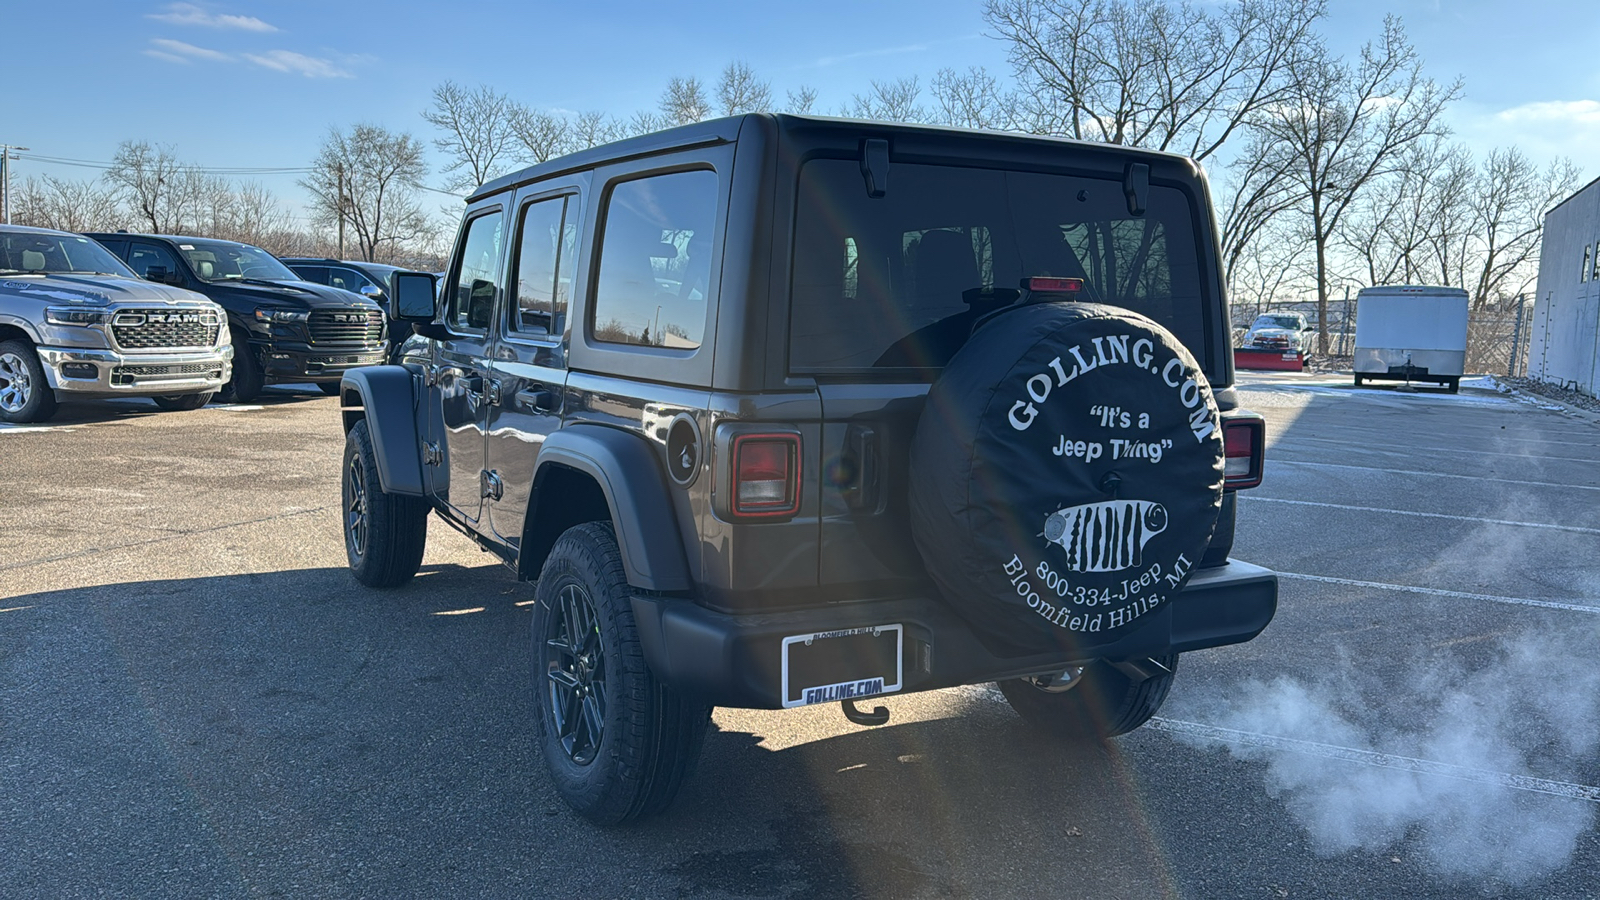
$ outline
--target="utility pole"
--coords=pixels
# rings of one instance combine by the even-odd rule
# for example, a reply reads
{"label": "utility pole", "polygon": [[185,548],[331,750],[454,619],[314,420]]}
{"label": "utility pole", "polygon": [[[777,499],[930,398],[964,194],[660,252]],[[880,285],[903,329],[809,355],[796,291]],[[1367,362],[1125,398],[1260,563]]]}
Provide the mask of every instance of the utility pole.
{"label": "utility pole", "polygon": [[15,157],[11,156],[12,151],[28,151],[30,148],[13,145],[0,144],[0,211],[3,211],[3,221],[6,225],[11,223],[11,195],[9,190],[10,170],[9,161]]}
{"label": "utility pole", "polygon": [[341,162],[336,169],[338,186],[337,190],[338,224],[338,258],[342,260],[345,258],[345,223],[346,205],[343,164]]}

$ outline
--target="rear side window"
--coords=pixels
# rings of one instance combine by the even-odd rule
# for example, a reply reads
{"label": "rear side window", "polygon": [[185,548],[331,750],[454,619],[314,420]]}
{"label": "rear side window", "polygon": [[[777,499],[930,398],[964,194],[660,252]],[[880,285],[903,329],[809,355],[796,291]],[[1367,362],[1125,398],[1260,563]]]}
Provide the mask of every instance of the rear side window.
{"label": "rear side window", "polygon": [[524,208],[519,229],[514,301],[510,325],[511,331],[537,336],[563,333],[571,294],[572,270],[577,243],[578,204],[576,197],[557,197],[532,203]]}
{"label": "rear side window", "polygon": [[1204,348],[1206,300],[1196,257],[1192,204],[1179,189],[1152,184],[1145,215],[1130,216],[1120,181],[1029,172],[895,163],[886,197],[868,198],[856,160],[815,159],[804,165],[799,182],[791,314],[791,366],[801,371],[922,370],[930,378],[965,341],[976,318],[1016,301],[1021,278],[1046,275],[1085,279],[1088,298],[1141,312],[1175,333],[1201,359],[1209,358]]}
{"label": "rear side window", "polygon": [[615,185],[608,196],[593,307],[592,334],[597,341],[684,350],[698,349],[703,339],[707,311],[718,176],[707,169],[644,177]]}
{"label": "rear side window", "polygon": [[470,220],[462,247],[454,282],[448,286],[448,322],[458,330],[484,331],[492,320],[493,308],[501,287],[503,234],[503,215],[498,211]]}

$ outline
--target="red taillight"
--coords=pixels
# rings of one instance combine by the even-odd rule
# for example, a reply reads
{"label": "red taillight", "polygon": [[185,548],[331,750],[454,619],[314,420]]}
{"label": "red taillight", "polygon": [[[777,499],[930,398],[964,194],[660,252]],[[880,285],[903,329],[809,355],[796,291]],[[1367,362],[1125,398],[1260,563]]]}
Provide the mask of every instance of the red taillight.
{"label": "red taillight", "polygon": [[746,434],[734,437],[732,444],[733,467],[732,510],[736,515],[747,517],[793,516],[799,509],[800,457],[798,436],[791,434]]}
{"label": "red taillight", "polygon": [[1084,280],[1079,278],[1053,277],[1030,277],[1022,280],[1022,288],[1035,293],[1077,293],[1082,291],[1084,287]]}
{"label": "red taillight", "polygon": [[1254,415],[1228,417],[1224,419],[1225,469],[1225,490],[1236,490],[1255,487],[1261,484],[1263,476],[1263,458],[1265,427],[1264,419]]}

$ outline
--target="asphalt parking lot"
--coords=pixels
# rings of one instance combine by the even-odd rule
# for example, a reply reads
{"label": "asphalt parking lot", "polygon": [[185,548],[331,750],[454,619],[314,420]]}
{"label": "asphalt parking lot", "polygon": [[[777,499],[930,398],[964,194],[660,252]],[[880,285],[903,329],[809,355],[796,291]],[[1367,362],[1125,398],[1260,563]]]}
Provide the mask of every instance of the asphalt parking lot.
{"label": "asphalt parking lot", "polygon": [[546,783],[532,734],[526,644],[532,588],[436,522],[420,578],[398,593],[364,590],[346,574],[336,505],[340,439],[336,400],[276,387],[258,405],[159,415],[151,404],[69,405],[46,429],[0,427],[0,896],[1143,897],[1592,897],[1600,892],[1600,680],[1593,663],[1600,621],[1600,424],[1543,404],[1469,385],[1458,396],[1351,389],[1346,378],[1243,375],[1243,401],[1269,418],[1268,481],[1242,501],[1235,555],[1283,572],[1279,617],[1256,642],[1183,657],[1173,694],[1155,723],[1108,746],[1062,746],[1030,733],[989,688],[892,698],[889,726],[857,728],[831,707],[781,713],[719,710],[698,773],[666,816],[623,830],[597,829],[570,815]]}

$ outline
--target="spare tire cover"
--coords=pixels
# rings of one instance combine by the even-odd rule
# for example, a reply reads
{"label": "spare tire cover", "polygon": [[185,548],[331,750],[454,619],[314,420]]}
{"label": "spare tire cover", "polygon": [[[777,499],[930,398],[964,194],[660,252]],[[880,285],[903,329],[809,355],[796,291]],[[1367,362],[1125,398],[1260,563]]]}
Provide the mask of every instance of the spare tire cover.
{"label": "spare tire cover", "polygon": [[1224,471],[1222,428],[1210,387],[1189,351],[1159,324],[1137,313],[1102,304],[1050,302],[1014,307],[983,322],[931,387],[911,450],[910,501],[913,535],[930,575],[946,600],[980,633],[1018,650],[1087,649],[1125,637],[1174,599],[1207,548],[1221,505]]}

